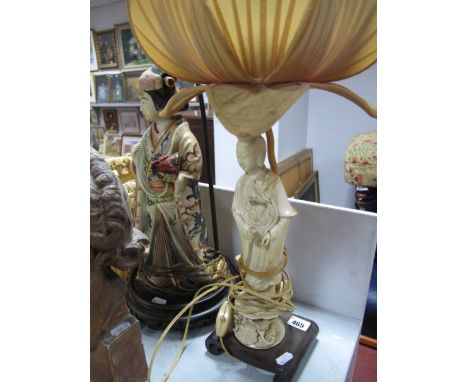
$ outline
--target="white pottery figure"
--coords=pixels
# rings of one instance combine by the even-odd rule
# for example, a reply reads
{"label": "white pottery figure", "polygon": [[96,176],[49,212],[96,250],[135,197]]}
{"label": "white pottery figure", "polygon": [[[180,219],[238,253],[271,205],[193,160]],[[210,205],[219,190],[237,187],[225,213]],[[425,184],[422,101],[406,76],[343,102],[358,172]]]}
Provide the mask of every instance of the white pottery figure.
{"label": "white pottery figure", "polygon": [[[252,139],[239,138],[236,150],[238,161],[245,173],[239,180],[236,185],[232,209],[239,232],[242,244],[242,255],[241,259],[246,269],[256,272],[271,272],[275,274],[260,277],[247,271],[244,277],[244,282],[249,288],[267,295],[274,295],[281,286],[282,274],[281,270],[285,260],[283,252],[286,235],[291,218],[297,214],[296,210],[290,204],[279,176],[267,169],[264,164],[266,153],[266,147],[264,139],[260,136]],[[234,333],[237,339],[246,346],[259,349],[266,349],[277,345],[284,338],[284,325],[278,317],[280,312],[276,309],[263,310],[258,308],[254,313],[250,308],[259,304],[252,300],[247,300],[238,299],[235,303],[237,309],[234,318]]]}

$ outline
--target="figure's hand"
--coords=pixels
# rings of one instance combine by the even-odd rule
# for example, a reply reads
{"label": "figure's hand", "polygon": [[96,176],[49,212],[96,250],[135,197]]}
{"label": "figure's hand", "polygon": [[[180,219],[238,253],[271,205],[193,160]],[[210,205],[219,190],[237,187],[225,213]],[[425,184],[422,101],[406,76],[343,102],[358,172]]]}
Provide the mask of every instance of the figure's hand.
{"label": "figure's hand", "polygon": [[268,246],[270,244],[271,238],[271,234],[269,230],[264,236],[261,242],[261,245],[264,246]]}
{"label": "figure's hand", "polygon": [[252,227],[250,227],[249,229],[248,227],[247,234],[248,239],[252,239],[256,232],[256,230]]}
{"label": "figure's hand", "polygon": [[163,155],[159,154],[155,154],[151,159],[151,164],[153,176],[159,173],[175,174],[179,174],[179,160],[178,153],[176,153],[171,155],[167,154]]}

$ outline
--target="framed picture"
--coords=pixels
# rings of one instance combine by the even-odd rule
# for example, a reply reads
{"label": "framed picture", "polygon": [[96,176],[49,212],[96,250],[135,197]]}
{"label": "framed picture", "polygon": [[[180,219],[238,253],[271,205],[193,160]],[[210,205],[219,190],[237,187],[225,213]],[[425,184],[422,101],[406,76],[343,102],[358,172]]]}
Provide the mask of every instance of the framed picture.
{"label": "framed picture", "polygon": [[106,133],[118,133],[118,128],[117,111],[114,109],[104,109],[103,112],[105,125]]}
{"label": "framed picture", "polygon": [[90,34],[90,71],[94,71],[98,70],[97,58],[96,54],[94,33],[91,29]]}
{"label": "framed picture", "polygon": [[137,144],[141,138],[141,136],[122,135],[122,145],[121,154],[122,156],[128,153],[131,153],[133,146]]}
{"label": "framed picture", "polygon": [[319,203],[320,203],[320,196],[319,177],[318,172],[316,169],[311,176],[306,182],[304,186],[304,190],[301,194],[297,195],[297,198],[303,200]]}
{"label": "framed picture", "polygon": [[121,103],[119,102],[124,102],[124,93],[123,76],[120,74],[115,74],[110,76],[110,102]]}
{"label": "framed picture", "polygon": [[95,75],[94,77],[96,96],[96,102],[99,103],[104,103],[109,102],[109,79],[107,75]]}
{"label": "framed picture", "polygon": [[99,126],[92,126],[91,129],[91,131],[95,136],[101,144],[104,143],[105,131],[103,127]]}
{"label": "framed picture", "polygon": [[121,156],[122,138],[120,135],[116,134],[105,134],[104,141],[104,155],[109,156]]}
{"label": "framed picture", "polygon": [[140,102],[139,81],[140,73],[134,74],[136,73],[129,74],[125,73],[124,79],[125,95],[125,100],[128,102]]}
{"label": "framed picture", "polygon": [[98,140],[99,144],[99,149],[98,151],[99,153],[104,155],[105,149],[104,141],[105,137],[105,132],[104,127],[99,126],[95,126],[97,127],[94,127],[95,131],[95,134]]}
{"label": "framed picture", "polygon": [[115,27],[119,49],[119,58],[123,69],[149,66],[151,64],[151,60],[147,57],[141,48],[137,40],[134,36],[131,29],[129,24],[122,24],[114,26]]}
{"label": "framed picture", "polygon": [[90,111],[90,122],[91,126],[99,126],[99,121],[98,114],[94,108],[91,108]]}
{"label": "framed picture", "polygon": [[99,153],[104,154],[104,136],[105,138],[104,128],[99,126],[91,126],[91,134],[90,141],[91,139],[91,144]]}
{"label": "framed picture", "polygon": [[121,128],[123,134],[140,134],[140,127],[138,111],[136,110],[119,110],[119,121]]}
{"label": "framed picture", "polygon": [[97,32],[94,32],[95,40],[96,52],[98,67],[99,69],[114,68],[119,66],[118,61],[118,55],[117,48],[114,31],[115,30],[111,29]]}
{"label": "framed picture", "polygon": [[96,94],[95,83],[92,73],[90,76],[90,101],[91,103],[95,103],[96,101]]}

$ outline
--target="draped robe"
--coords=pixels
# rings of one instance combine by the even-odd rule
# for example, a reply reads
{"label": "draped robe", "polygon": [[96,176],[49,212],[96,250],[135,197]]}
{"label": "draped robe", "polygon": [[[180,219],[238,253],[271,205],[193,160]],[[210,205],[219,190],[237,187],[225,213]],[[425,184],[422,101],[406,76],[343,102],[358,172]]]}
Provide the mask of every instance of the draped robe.
{"label": "draped robe", "polygon": [[[150,237],[150,252],[141,265],[136,278],[137,284],[164,289],[176,289],[180,291],[197,289],[210,281],[205,272],[196,268],[204,263],[207,249],[207,232],[199,194],[198,183],[202,169],[202,157],[198,143],[187,122],[180,118],[174,117],[172,122],[159,134],[150,126],[132,152],[137,174],[137,207],[136,226]],[[151,160],[154,155],[171,155],[178,160],[178,168],[175,174],[160,172],[153,174],[151,168]],[[177,269],[183,274],[176,277],[173,272],[161,276],[161,271],[165,271]]]}

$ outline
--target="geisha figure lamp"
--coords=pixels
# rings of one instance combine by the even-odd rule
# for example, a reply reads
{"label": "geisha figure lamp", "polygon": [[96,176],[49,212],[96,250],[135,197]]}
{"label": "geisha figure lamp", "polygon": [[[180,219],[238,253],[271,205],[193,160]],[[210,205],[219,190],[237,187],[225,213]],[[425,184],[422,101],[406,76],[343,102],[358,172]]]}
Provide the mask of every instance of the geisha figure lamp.
{"label": "geisha figure lamp", "polygon": [[[176,80],[153,66],[142,73],[139,80],[141,108],[145,120],[152,123],[132,151],[132,156],[136,174],[136,226],[150,238],[150,246],[149,253],[134,273],[130,276],[127,301],[132,311],[142,322],[151,327],[157,329],[167,325],[178,312],[189,302],[200,287],[224,279],[227,273],[227,262],[223,256],[208,246],[207,231],[198,187],[198,183],[202,170],[202,156],[199,145],[186,120],[178,113],[165,117],[160,117],[159,113],[176,93]],[[213,322],[227,290],[218,290],[195,306],[192,321],[193,326]],[[186,318],[182,316],[177,327],[182,328]]]}

